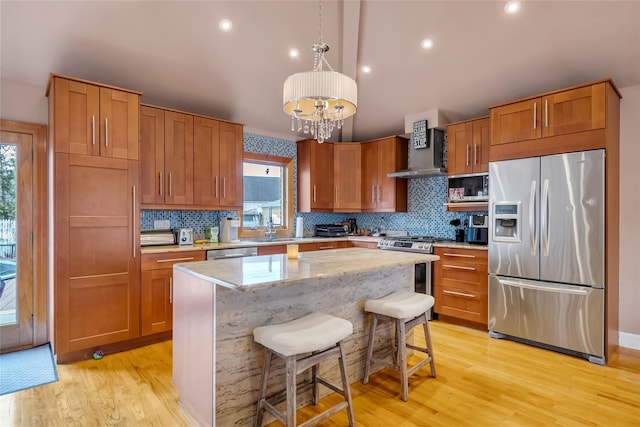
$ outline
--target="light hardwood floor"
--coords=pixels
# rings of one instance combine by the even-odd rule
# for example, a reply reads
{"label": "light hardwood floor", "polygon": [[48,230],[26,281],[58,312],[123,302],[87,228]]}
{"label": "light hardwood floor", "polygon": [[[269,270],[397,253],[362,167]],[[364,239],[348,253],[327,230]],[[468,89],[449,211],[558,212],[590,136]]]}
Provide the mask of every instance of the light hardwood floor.
{"label": "light hardwood floor", "polygon": [[[399,385],[394,371],[382,371],[372,376],[369,384],[354,383],[352,389],[357,425],[371,427],[394,426],[634,426],[640,426],[640,352],[626,351],[607,366],[598,366],[581,359],[505,340],[489,339],[486,333],[433,320],[431,324],[438,377],[434,379],[428,375],[428,367],[424,368],[410,380],[409,403],[403,403],[399,398]],[[187,426],[194,425],[178,403],[178,397],[171,381],[171,341],[112,355],[98,361],[90,360],[68,365],[58,365],[59,382],[0,397],[0,426]],[[348,426],[346,415],[340,412],[321,426]],[[298,423],[311,416],[317,408],[311,407],[300,412]],[[335,395],[324,398],[319,406],[330,404],[339,398]]]}

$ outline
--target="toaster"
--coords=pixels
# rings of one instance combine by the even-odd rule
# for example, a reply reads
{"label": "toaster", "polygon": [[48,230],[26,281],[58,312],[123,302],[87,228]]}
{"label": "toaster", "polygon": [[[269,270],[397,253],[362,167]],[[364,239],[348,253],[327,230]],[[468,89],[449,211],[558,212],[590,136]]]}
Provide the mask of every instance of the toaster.
{"label": "toaster", "polygon": [[176,238],[178,245],[193,245],[193,229],[191,228],[181,228],[177,230],[176,235],[177,233]]}

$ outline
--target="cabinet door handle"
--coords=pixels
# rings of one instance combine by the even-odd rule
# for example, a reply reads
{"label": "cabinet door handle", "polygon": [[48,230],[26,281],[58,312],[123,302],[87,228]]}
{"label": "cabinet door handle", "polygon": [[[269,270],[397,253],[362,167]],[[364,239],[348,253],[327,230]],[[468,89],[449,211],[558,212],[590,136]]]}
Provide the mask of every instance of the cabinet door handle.
{"label": "cabinet door handle", "polygon": [[136,249],[137,251],[136,242],[136,214],[135,216],[136,208],[136,187],[135,184],[132,188],[132,247],[133,257],[135,260],[136,256]]}
{"label": "cabinet door handle", "polygon": [[218,199],[219,197],[219,179],[217,175],[215,178],[215,198]]}
{"label": "cabinet door handle", "polygon": [[477,151],[478,151],[477,149],[478,145],[476,144],[474,144],[474,165],[477,165]]}
{"label": "cabinet door handle", "polygon": [[335,186],[334,193],[334,201],[337,205],[338,201],[338,188],[339,187]]}
{"label": "cabinet door handle", "polygon": [[333,249],[336,247],[332,245],[328,245],[330,246],[318,246],[318,249],[322,249],[320,250],[327,249]]}
{"label": "cabinet door handle", "polygon": [[458,296],[475,299],[475,295],[471,294],[464,293],[446,290],[443,290],[443,293],[446,294]]}
{"label": "cabinet door handle", "polygon": [[469,144],[466,144],[466,166],[470,165],[469,164]]}
{"label": "cabinet door handle", "polygon": [[313,201],[315,204],[316,200],[316,185],[313,185]]}
{"label": "cabinet door handle", "polygon": [[467,258],[474,258],[477,256],[464,254],[448,253],[443,253],[444,256],[458,257]]}
{"label": "cabinet door handle", "polygon": [[92,145],[95,145],[95,116],[92,116]]}
{"label": "cabinet door handle", "polygon": [[172,196],[172,172],[169,172],[169,196]]}
{"label": "cabinet door handle", "polygon": [[163,195],[163,173],[161,170],[159,173],[159,195]]}
{"label": "cabinet door handle", "polygon": [[164,259],[158,260],[155,262],[159,263],[172,262],[187,261],[194,260],[194,257],[186,257],[182,258],[180,258]]}
{"label": "cabinet door handle", "polygon": [[448,265],[446,264],[442,266],[445,268],[446,268],[462,270],[475,271],[476,269],[477,268],[469,267],[460,266],[452,265]]}
{"label": "cabinet door handle", "polygon": [[223,186],[223,190],[222,194],[223,199],[226,199],[226,177],[224,177],[222,178]]}
{"label": "cabinet door handle", "polygon": [[109,118],[105,117],[105,147],[108,147],[108,119]]}
{"label": "cabinet door handle", "polygon": [[536,129],[537,127],[537,104],[538,103],[534,102],[533,121],[533,129]]}
{"label": "cabinet door handle", "polygon": [[371,189],[372,193],[371,202],[374,203],[375,203],[375,185],[370,186],[372,187]]}
{"label": "cabinet door handle", "polygon": [[377,185],[377,201],[380,202],[381,200],[381,192],[380,185]]}
{"label": "cabinet door handle", "polygon": [[548,128],[548,99],[545,99],[545,127]]}
{"label": "cabinet door handle", "polygon": [[169,298],[169,302],[172,303],[173,303],[173,282],[172,277],[170,277],[170,281]]}

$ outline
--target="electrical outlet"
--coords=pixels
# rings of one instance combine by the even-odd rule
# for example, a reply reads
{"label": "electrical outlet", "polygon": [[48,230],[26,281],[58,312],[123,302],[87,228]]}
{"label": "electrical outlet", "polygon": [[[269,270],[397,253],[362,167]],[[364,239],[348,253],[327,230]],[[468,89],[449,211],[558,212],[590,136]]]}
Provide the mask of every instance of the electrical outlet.
{"label": "electrical outlet", "polygon": [[170,228],[170,221],[168,220],[154,220],[154,229],[161,229],[165,230]]}

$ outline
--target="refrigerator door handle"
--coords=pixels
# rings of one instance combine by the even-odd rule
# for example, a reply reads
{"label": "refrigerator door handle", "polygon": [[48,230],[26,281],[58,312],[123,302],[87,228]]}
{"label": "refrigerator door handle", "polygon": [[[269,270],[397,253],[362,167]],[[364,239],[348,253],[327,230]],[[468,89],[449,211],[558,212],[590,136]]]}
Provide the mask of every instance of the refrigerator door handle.
{"label": "refrigerator door handle", "polygon": [[542,252],[544,256],[548,256],[549,252],[549,202],[548,198],[549,180],[545,179],[543,183],[542,195],[541,220],[541,226],[542,248]]}
{"label": "refrigerator door handle", "polygon": [[586,295],[589,290],[583,289],[577,289],[561,287],[556,287],[540,285],[534,285],[518,281],[515,281],[500,279],[500,283],[505,286],[517,287],[519,288],[560,293],[578,295]]}
{"label": "refrigerator door handle", "polygon": [[536,198],[536,194],[537,184],[536,180],[532,180],[531,185],[530,193],[529,212],[529,218],[530,240],[530,250],[532,256],[536,256],[537,236],[536,223],[535,218]]}

